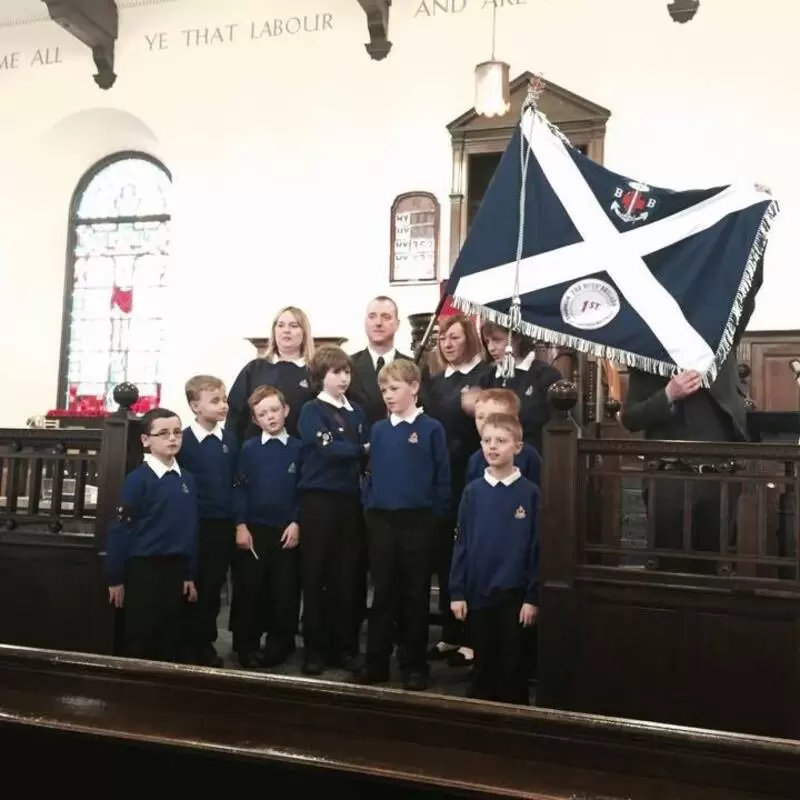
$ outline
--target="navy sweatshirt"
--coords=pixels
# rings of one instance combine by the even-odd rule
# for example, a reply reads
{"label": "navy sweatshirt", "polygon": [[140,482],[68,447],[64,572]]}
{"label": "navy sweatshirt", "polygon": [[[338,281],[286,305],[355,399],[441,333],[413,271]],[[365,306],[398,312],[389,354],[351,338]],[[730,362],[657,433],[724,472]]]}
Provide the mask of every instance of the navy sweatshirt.
{"label": "navy sweatshirt", "polygon": [[160,478],[147,461],[125,476],[121,492],[115,521],[110,525],[107,536],[105,565],[109,586],[124,584],[125,562],[134,557],[181,555],[187,558],[186,580],[192,580],[196,572],[198,521],[197,504],[198,500],[195,480],[189,472],[173,468],[168,470],[157,463],[154,467],[163,473]]}
{"label": "navy sweatshirt", "polygon": [[453,502],[457,508],[464,485],[467,464],[470,456],[480,444],[480,439],[475,426],[474,418],[464,412],[461,406],[461,393],[472,387],[477,387],[490,366],[480,361],[475,367],[466,374],[457,371],[445,378],[446,371],[424,377],[421,390],[420,403],[427,413],[443,425],[447,437],[451,474],[451,489]]}
{"label": "navy sweatshirt", "polygon": [[284,529],[291,523],[298,522],[297,489],[301,468],[301,441],[288,436],[284,433],[275,438],[265,434],[249,439],[242,448],[237,472],[235,493],[236,523],[264,525]]}
{"label": "navy sweatshirt", "polygon": [[514,392],[520,400],[521,406],[519,417],[523,432],[523,440],[531,444],[541,452],[543,427],[550,421],[551,409],[547,393],[550,386],[563,377],[557,369],[545,361],[527,358],[517,367],[513,378],[503,379],[497,375],[497,368],[493,365],[492,370],[484,374],[480,383],[482,388],[506,388]]}
{"label": "navy sweatshirt", "polygon": [[299,487],[301,491],[324,491],[343,494],[360,494],[362,469],[369,434],[365,416],[359,406],[353,405],[351,410],[336,407],[319,399],[315,399],[306,403],[302,408],[298,425],[302,444],[302,467]]}
{"label": "navy sweatshirt", "polygon": [[239,374],[230,389],[228,398],[229,408],[228,418],[226,426],[233,432],[240,444],[250,437],[260,435],[261,431],[252,420],[252,415],[248,405],[248,399],[254,390],[260,386],[267,385],[277,388],[283,393],[290,411],[286,421],[286,429],[290,436],[298,436],[298,420],[300,411],[304,403],[312,399],[316,394],[309,385],[307,368],[296,363],[285,361],[272,362],[262,358],[257,358],[248,363]]}
{"label": "navy sweatshirt", "polygon": [[233,483],[236,469],[237,443],[232,431],[221,426],[212,432],[205,432],[202,441],[198,440],[197,426],[189,426],[184,431],[181,449],[177,457],[180,466],[192,474],[195,479],[197,487],[199,514],[200,519],[229,520],[233,518]]}
{"label": "navy sweatshirt", "polygon": [[[523,442],[521,451],[514,457],[514,463],[523,476],[540,488],[541,484],[541,458],[536,448],[529,444]],[[482,449],[478,449],[470,458],[468,463],[466,477],[467,484],[483,476],[488,465],[483,453]]]}
{"label": "navy sweatshirt", "polygon": [[459,509],[457,535],[454,546],[449,585],[452,600],[465,600],[469,608],[474,610],[490,606],[507,591],[521,589],[524,593],[524,602],[538,605],[539,546],[537,524],[539,492],[535,485],[515,472],[516,478],[509,484],[502,482],[490,483],[488,476],[471,482],[464,491]]}
{"label": "navy sweatshirt", "polygon": [[370,443],[370,471],[364,494],[364,507],[368,509],[396,510],[401,509],[431,509],[439,516],[444,516],[448,510],[450,499],[450,471],[446,438],[443,426],[437,420],[420,413],[413,421],[397,421],[396,416],[378,422],[371,428]]}

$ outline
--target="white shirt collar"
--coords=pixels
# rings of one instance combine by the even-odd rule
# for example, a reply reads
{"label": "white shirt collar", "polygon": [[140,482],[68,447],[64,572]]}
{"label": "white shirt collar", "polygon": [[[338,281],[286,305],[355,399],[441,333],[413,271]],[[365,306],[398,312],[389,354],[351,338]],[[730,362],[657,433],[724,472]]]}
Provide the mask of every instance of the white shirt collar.
{"label": "white shirt collar", "polygon": [[275,364],[281,362],[291,363],[299,367],[306,367],[306,360],[302,358],[296,360],[284,359],[279,356],[280,355],[276,353],[272,355],[271,363]]}
{"label": "white shirt collar", "polygon": [[378,353],[368,346],[367,350],[372,360],[373,367],[377,370],[377,364],[378,358],[383,358],[384,362],[384,365],[391,363],[396,357],[396,350],[393,348],[389,351],[383,354]]}
{"label": "white shirt collar", "polygon": [[181,470],[176,460],[171,466],[167,466],[162,462],[149,453],[144,455],[143,462],[149,466],[159,479],[171,471],[175,472],[180,476],[181,474]]}
{"label": "white shirt collar", "polygon": [[322,391],[317,396],[318,399],[337,408],[342,408],[352,412],[353,408],[345,396],[339,400],[333,398],[331,395],[324,391]]}
{"label": "white shirt collar", "polygon": [[218,423],[210,432],[197,423],[197,421],[193,421],[190,425],[190,429],[199,443],[203,442],[210,434],[216,437],[221,441],[223,440],[223,432],[224,428],[222,423]]}
{"label": "white shirt collar", "polygon": [[402,422],[406,422],[410,424],[414,422],[418,416],[422,414],[424,410],[420,407],[414,407],[413,411],[403,416],[392,413],[389,417],[390,422],[393,427],[396,426]]}
{"label": "white shirt collar", "polygon": [[522,476],[519,468],[515,467],[513,472],[508,476],[501,480],[499,480],[490,474],[490,470],[487,466],[484,473],[484,478],[490,485],[494,487],[501,483],[502,483],[506,486],[510,486]]}
{"label": "white shirt collar", "polygon": [[285,446],[288,442],[288,435],[285,429],[278,433],[279,434],[272,435],[266,432],[267,431],[262,431],[261,438],[261,443],[264,444],[271,440],[276,440],[280,442]]}
{"label": "white shirt collar", "polygon": [[[534,350],[522,359],[517,360],[515,364],[515,369],[521,371],[528,372],[530,369],[536,355]],[[503,370],[502,363],[498,363],[496,370],[496,377],[502,377],[502,372]]]}
{"label": "white shirt collar", "polygon": [[473,360],[466,364],[460,365],[457,369],[450,365],[447,366],[444,373],[444,377],[447,378],[458,372],[465,375],[469,374],[482,360],[480,356],[476,356]]}

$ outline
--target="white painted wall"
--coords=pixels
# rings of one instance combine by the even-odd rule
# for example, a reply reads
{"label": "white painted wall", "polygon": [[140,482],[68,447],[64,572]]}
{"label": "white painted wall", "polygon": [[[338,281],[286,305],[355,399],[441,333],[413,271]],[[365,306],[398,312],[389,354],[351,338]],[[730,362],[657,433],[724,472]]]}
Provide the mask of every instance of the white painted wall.
{"label": "white painted wall", "polygon": [[[417,188],[435,192],[442,206],[441,257],[447,263],[451,151],[445,125],[473,104],[472,69],[490,52],[491,0],[449,0],[459,12],[426,14],[421,0],[394,0],[391,25],[392,52],[384,62],[371,62],[362,47],[367,38],[364,15],[354,0],[179,0],[123,11],[117,58],[118,84],[108,93],[94,87],[90,54],[51,22],[0,28],[0,61],[16,51],[17,69],[0,69],[0,309],[4,390],[0,397],[0,426],[17,425],[55,405],[68,205],[76,181],[94,161],[119,149],[136,148],[155,154],[172,170],[176,189],[173,300],[164,402],[183,408],[181,386],[189,372],[212,370],[230,379],[253,350],[240,337],[264,334],[275,308],[292,302],[307,309],[317,335],[346,335],[353,349],[362,345],[362,308],[371,295],[386,291],[398,299],[402,314],[433,310],[436,288],[391,288],[388,284],[389,207],[396,194]],[[771,186],[784,207],[769,248],[766,278],[752,328],[797,328],[795,302],[800,284],[790,233],[800,225],[800,163],[796,149],[797,88],[800,71],[796,40],[800,9],[794,0],[765,0],[761,9],[740,0],[704,0],[694,22],[681,26],[670,21],[664,0],[506,0],[498,12],[497,55],[511,63],[513,76],[527,68],[613,110],[605,150],[610,168],[674,189],[756,179]],[[251,23],[330,14],[330,30],[251,39]],[[236,24],[232,41],[187,46],[185,30]],[[37,48],[59,49],[60,64],[30,65]]]}

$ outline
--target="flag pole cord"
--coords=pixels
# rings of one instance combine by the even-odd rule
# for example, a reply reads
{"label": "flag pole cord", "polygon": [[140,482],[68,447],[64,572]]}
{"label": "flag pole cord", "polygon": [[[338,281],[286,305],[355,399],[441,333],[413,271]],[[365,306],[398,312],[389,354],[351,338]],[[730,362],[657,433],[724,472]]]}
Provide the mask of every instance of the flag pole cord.
{"label": "flag pole cord", "polygon": [[[520,331],[522,318],[521,307],[521,299],[519,290],[521,261],[524,247],[525,216],[527,197],[527,174],[529,161],[532,149],[530,136],[520,135],[520,154],[521,178],[519,204],[519,219],[514,284],[509,315],[508,339],[501,365],[500,374],[505,383],[515,376],[516,360],[513,346],[514,334]],[[521,111],[522,118],[528,110],[537,111],[539,99],[546,85],[540,76],[535,76],[529,83],[528,90]],[[535,113],[530,116],[531,125],[535,124]]]}

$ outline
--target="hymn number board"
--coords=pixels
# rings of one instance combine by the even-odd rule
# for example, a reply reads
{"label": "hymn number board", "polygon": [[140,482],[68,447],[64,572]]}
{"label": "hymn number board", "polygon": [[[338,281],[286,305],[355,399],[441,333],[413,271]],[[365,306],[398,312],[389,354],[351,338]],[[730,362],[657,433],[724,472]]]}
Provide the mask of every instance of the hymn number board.
{"label": "hymn number board", "polygon": [[399,195],[392,204],[391,217],[390,279],[391,284],[399,284],[437,282],[438,278],[439,224],[440,212],[438,202],[433,194],[426,192],[412,192]]}

